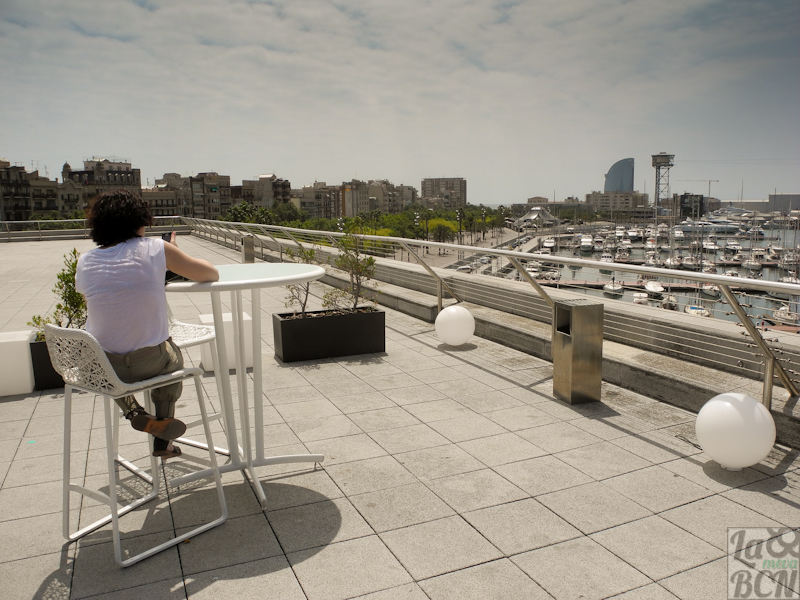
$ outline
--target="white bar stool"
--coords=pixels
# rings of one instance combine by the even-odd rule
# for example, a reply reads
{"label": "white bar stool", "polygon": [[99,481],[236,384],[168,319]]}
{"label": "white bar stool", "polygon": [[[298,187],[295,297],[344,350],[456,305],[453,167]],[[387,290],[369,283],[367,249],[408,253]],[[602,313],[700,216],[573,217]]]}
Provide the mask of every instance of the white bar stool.
{"label": "white bar stool", "polygon": [[[215,341],[216,337],[214,326],[193,324],[177,321],[168,303],[168,330],[173,342],[181,349],[209,343],[211,355],[216,363],[217,350]],[[190,438],[182,437],[175,441],[201,449],[209,449],[207,444]],[[224,415],[220,412],[208,415],[209,420],[215,420],[224,419]],[[230,452],[227,448],[215,447],[215,451],[219,454],[230,456]],[[219,378],[215,372],[215,377],[218,393],[218,397],[222,397],[222,393]],[[200,424],[200,420],[186,423],[188,429]],[[226,427],[230,426],[225,422]]]}
{"label": "white bar stool", "polygon": [[[200,369],[190,368],[128,384],[120,380],[96,339],[84,330],[62,328],[46,324],[45,333],[49,353],[55,370],[61,374],[65,383],[65,408],[63,474],[63,532],[66,539],[74,541],[111,522],[116,562],[124,568],[221,524],[227,519],[228,513],[208,416],[199,377],[202,373]],[[160,485],[158,474],[158,458],[150,456],[150,476],[118,454],[119,418],[113,418],[113,399],[139,392],[145,393],[146,406],[150,409],[150,390],[190,378],[194,378],[209,457],[209,464],[214,477],[221,510],[221,517],[123,561],[119,527],[119,517],[158,497]],[[71,420],[71,403],[73,388],[103,395],[106,435],[109,491],[108,495],[70,482]],[[69,526],[70,492],[75,492],[92,498],[109,506],[110,514],[72,534]],[[151,483],[152,489],[148,494],[122,508],[117,504],[117,483],[115,462]]]}

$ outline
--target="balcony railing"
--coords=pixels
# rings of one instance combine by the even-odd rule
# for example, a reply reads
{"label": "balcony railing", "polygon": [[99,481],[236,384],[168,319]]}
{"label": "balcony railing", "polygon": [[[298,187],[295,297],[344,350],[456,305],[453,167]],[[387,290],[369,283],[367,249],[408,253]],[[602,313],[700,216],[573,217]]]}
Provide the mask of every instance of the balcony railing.
{"label": "balcony railing", "polygon": [[[439,296],[439,307],[446,296],[550,323],[554,300],[589,294],[605,304],[605,338],[764,381],[763,402],[770,405],[774,377],[795,397],[800,373],[791,367],[800,364],[800,348],[788,334],[770,329],[764,322],[783,306],[785,320],[800,319],[795,307],[800,301],[800,286],[788,283],[619,263],[608,263],[576,257],[559,256],[497,248],[489,248],[361,234],[365,251],[379,258],[375,279]],[[314,231],[273,226],[186,218],[186,222],[197,235],[237,249],[244,235],[255,235],[256,251],[265,260],[286,260],[285,249],[313,245],[332,262],[334,240],[345,235],[339,232]],[[655,307],[677,294],[697,299],[688,304],[707,309],[712,319]],[[652,297],[645,286],[647,282],[663,282],[662,301],[647,300],[647,307],[616,299],[624,294],[642,301]],[[621,290],[603,290],[611,278],[622,286]],[[570,280],[561,273],[562,269],[574,276]]]}
{"label": "balcony railing", "polygon": [[[597,261],[573,256],[553,256],[534,252],[451,244],[416,239],[361,235],[364,250],[377,257],[376,280],[434,295],[441,309],[443,299],[449,297],[550,324],[554,300],[590,295],[604,304],[604,338],[764,382],[762,401],[769,406],[774,378],[794,397],[800,377],[800,347],[795,334],[770,329],[769,321],[800,325],[797,307],[800,302],[800,285],[759,279]],[[180,217],[156,217],[155,230],[186,229],[201,237],[237,249],[246,235],[254,236],[257,256],[270,261],[287,261],[286,249],[313,245],[331,265],[336,254],[334,243],[343,233]],[[0,222],[0,240],[89,237],[83,220]],[[612,279],[622,285],[622,297],[644,300],[647,281],[663,282],[665,288],[662,301],[647,300],[647,307],[618,299],[621,295],[602,289]],[[657,307],[672,295],[694,300],[709,311],[711,319]],[[702,286],[716,286],[716,290],[708,288],[704,294]],[[706,295],[719,293],[719,299]]]}

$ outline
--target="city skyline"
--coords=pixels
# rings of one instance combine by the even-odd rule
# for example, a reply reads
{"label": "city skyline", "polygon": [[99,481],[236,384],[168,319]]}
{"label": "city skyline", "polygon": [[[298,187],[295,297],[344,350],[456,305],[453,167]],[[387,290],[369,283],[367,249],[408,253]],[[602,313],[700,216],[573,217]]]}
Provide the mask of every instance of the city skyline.
{"label": "city skyline", "polygon": [[768,194],[800,192],[800,69],[799,3],[785,0],[770,2],[599,2],[588,7],[545,2],[432,4],[419,2],[350,3],[345,7],[326,3],[160,2],[152,0],[96,4],[5,1],[0,16],[0,47],[7,62],[0,108],[5,117],[0,156],[56,178],[64,162],[76,163],[92,154],[127,157],[151,184],[166,171],[188,174],[214,170],[238,182],[272,172],[300,187],[314,182],[380,179],[416,186],[427,177],[463,177],[470,182],[470,204],[511,204],[539,195],[559,200],[603,189],[604,175],[618,159],[635,158],[634,189],[653,195],[654,175],[649,156],[663,151],[676,156],[670,179],[672,192],[707,193],[712,179],[711,195],[725,200],[766,198]]}

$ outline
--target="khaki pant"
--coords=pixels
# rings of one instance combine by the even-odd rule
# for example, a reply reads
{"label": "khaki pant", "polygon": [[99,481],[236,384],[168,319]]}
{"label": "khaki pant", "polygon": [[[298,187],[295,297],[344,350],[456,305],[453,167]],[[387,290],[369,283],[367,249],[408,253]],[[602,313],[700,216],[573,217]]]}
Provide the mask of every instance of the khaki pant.
{"label": "khaki pant", "polygon": [[[181,351],[170,338],[157,346],[141,348],[126,354],[118,354],[106,353],[114,370],[121,380],[126,383],[132,383],[144,380],[158,375],[170,373],[183,368],[184,364]],[[151,394],[157,417],[162,418],[174,418],[175,403],[182,393],[182,382],[179,382],[152,390]],[[133,410],[141,408],[133,395],[115,399],[115,401],[126,415]]]}

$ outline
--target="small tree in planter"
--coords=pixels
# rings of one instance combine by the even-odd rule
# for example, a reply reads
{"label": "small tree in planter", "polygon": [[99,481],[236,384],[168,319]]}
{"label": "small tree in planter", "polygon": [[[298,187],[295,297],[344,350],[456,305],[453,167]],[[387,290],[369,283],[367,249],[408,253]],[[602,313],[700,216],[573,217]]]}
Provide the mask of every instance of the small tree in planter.
{"label": "small tree in planter", "polygon": [[[306,310],[310,289],[310,281],[301,284],[286,286],[289,293],[285,300],[285,307],[293,309],[293,318],[306,318],[307,314]],[[318,265],[320,262],[317,256],[317,250],[312,247],[308,248],[302,247],[295,249],[286,249],[285,253],[289,258],[305,264],[311,264]]]}
{"label": "small tree in planter", "polygon": [[360,303],[364,304],[363,308],[374,310],[376,302],[373,298],[365,296],[366,291],[375,291],[377,286],[372,280],[375,270],[375,258],[363,253],[360,239],[349,233],[335,242],[336,247],[339,252],[334,262],[335,267],[347,273],[350,281],[349,286],[342,288],[337,288],[326,293],[323,297],[323,307],[329,310],[344,312],[355,312],[359,307]]}
{"label": "small tree in planter", "polygon": [[35,389],[39,390],[63,387],[63,380],[52,367],[45,342],[44,329],[46,324],[51,323],[61,327],[83,328],[87,318],[87,310],[84,297],[75,288],[75,277],[79,255],[75,248],[69,253],[64,255],[64,267],[57,277],[57,281],[53,291],[59,298],[54,311],[46,316],[34,315],[27,324],[33,327],[37,330],[35,341],[31,343],[31,354],[34,370]]}
{"label": "small tree in planter", "polygon": [[[385,313],[375,308],[375,301],[364,296],[365,291],[375,289],[370,280],[375,270],[375,259],[363,253],[360,239],[348,234],[334,243],[339,252],[333,265],[349,274],[349,285],[342,289],[336,288],[323,295],[323,311],[305,311],[308,289],[297,285],[287,298],[287,306],[299,307],[301,313],[273,314],[274,353],[285,362],[380,352],[385,351]],[[307,249],[305,254],[295,253],[301,260],[317,259],[315,251]]]}
{"label": "small tree in planter", "polygon": [[62,327],[83,328],[87,318],[87,310],[84,297],[75,288],[75,278],[78,260],[80,255],[74,248],[70,253],[64,255],[64,267],[58,275],[56,284],[52,291],[58,296],[60,300],[51,314],[45,316],[35,315],[27,324],[37,329],[36,341],[44,341],[44,326],[49,323]]}

